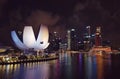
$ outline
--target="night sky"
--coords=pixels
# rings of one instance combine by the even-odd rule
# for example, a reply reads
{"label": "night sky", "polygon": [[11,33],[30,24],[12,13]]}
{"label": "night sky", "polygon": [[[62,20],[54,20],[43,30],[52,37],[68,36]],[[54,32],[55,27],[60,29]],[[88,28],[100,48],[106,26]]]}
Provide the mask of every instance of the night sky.
{"label": "night sky", "polygon": [[34,30],[37,30],[41,23],[47,25],[50,31],[51,32],[52,32],[56,31],[60,33],[60,35],[64,37],[67,30],[68,29],[74,28],[78,29],[82,36],[82,34],[84,31],[85,26],[91,25],[92,34],[93,33],[96,31],[94,30],[96,26],[101,26],[102,28],[102,34],[103,40],[109,40],[111,41],[113,46],[116,47],[120,47],[120,35],[119,37],[120,31],[120,1],[118,0],[0,0],[0,42],[5,44],[8,45],[12,42],[10,35],[10,31],[13,30],[22,31],[24,26],[27,25],[32,25],[34,28]]}

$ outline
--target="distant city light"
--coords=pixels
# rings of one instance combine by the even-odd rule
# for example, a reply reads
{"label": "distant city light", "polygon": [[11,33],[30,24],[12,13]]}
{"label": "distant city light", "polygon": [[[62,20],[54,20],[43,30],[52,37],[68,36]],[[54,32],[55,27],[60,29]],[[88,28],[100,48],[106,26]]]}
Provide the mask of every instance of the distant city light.
{"label": "distant city light", "polygon": [[91,38],[91,36],[85,36],[85,38]]}
{"label": "distant city light", "polygon": [[67,46],[67,43],[63,44],[66,46]]}
{"label": "distant city light", "polygon": [[70,30],[66,31],[69,33],[70,33]]}
{"label": "distant city light", "polygon": [[71,29],[71,31],[75,31],[75,29]]}
{"label": "distant city light", "polygon": [[92,37],[96,36],[94,35],[96,34],[92,34]]}
{"label": "distant city light", "polygon": [[56,34],[58,32],[53,32]]}
{"label": "distant city light", "polygon": [[90,26],[85,27],[88,28],[90,28]]}
{"label": "distant city light", "polygon": [[60,41],[59,44],[62,44]]}
{"label": "distant city light", "polygon": [[81,41],[77,42],[80,43],[81,43]]}
{"label": "distant city light", "polygon": [[18,34],[21,35],[23,33],[20,31],[18,31]]}
{"label": "distant city light", "polygon": [[76,35],[73,36],[76,37]]}

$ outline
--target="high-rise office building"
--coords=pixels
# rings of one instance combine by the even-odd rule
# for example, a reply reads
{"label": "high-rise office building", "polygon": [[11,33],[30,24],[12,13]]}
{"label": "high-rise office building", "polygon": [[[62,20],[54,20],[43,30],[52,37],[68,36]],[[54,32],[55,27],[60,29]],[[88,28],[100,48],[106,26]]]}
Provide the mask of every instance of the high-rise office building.
{"label": "high-rise office building", "polygon": [[74,29],[70,29],[72,30],[68,30],[67,33],[67,40],[68,38],[67,43],[68,47],[66,48],[69,50],[78,50],[77,41],[78,43],[77,39],[76,30]]}
{"label": "high-rise office building", "polygon": [[71,32],[69,29],[67,32],[67,46],[68,44],[67,50],[71,50],[71,34],[70,36]]}
{"label": "high-rise office building", "polygon": [[90,26],[86,26],[83,38],[84,42],[83,40],[84,44],[84,50],[88,51],[91,47],[91,31]]}
{"label": "high-rise office building", "polygon": [[102,46],[102,42],[101,31],[101,27],[97,27],[96,29],[95,38],[95,46]]}

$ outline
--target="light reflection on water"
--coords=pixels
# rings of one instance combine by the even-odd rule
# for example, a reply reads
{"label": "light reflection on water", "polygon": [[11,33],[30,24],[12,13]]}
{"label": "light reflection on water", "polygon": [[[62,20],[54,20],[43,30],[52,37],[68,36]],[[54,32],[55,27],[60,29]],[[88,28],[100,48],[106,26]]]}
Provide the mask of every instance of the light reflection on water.
{"label": "light reflection on water", "polygon": [[[56,60],[53,60],[44,62],[26,63],[22,64],[0,65],[0,79],[114,79],[114,76],[119,76],[113,74],[119,71],[115,70],[114,67],[119,67],[115,65],[119,65],[120,66],[118,62],[113,64],[112,63],[110,59],[104,59],[101,57],[91,57],[86,55],[88,54],[78,54],[62,53],[61,55],[60,53],[60,58]],[[113,70],[114,73],[112,73]]]}

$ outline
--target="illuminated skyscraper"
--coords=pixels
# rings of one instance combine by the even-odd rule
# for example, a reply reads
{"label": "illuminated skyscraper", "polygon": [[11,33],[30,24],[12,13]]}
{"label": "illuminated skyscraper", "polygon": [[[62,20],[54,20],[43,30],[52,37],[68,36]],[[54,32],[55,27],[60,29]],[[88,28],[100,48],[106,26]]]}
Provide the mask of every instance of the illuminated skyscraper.
{"label": "illuminated skyscraper", "polygon": [[97,27],[96,29],[95,40],[95,46],[102,46],[102,42],[101,33],[101,27]]}
{"label": "illuminated skyscraper", "polygon": [[88,51],[91,47],[91,27],[90,26],[86,26],[84,34],[84,38],[83,36],[84,40],[83,43],[84,41],[84,50]]}
{"label": "illuminated skyscraper", "polygon": [[67,32],[67,37],[68,41],[67,39],[68,43],[68,47],[67,50],[70,50],[71,48],[71,34],[70,36],[71,31],[69,29]]}
{"label": "illuminated skyscraper", "polygon": [[76,30],[74,29],[70,29],[72,30],[68,30],[67,35],[67,40],[68,38],[67,42],[68,41],[67,45],[68,43],[68,48],[66,49],[71,50],[77,50],[78,48],[77,43],[77,39]]}
{"label": "illuminated skyscraper", "polygon": [[[95,38],[94,37],[95,41],[95,46],[92,47],[90,51],[90,54],[97,55],[103,55],[104,56],[105,55],[106,57],[106,54],[110,54],[111,52],[111,47],[109,46],[103,46],[102,43],[101,31],[101,27],[96,27]],[[105,54],[104,55],[104,53],[105,53]],[[110,55],[109,56],[110,58]],[[107,57],[108,57],[108,56],[107,55]]]}

